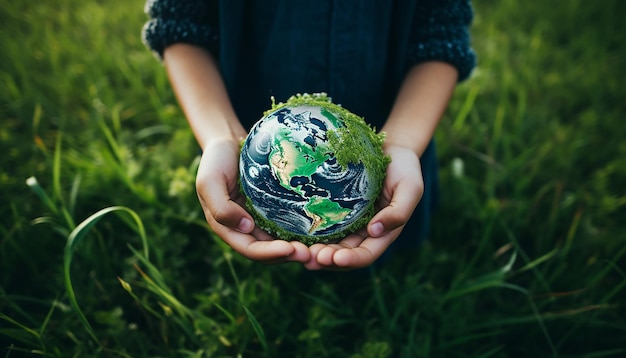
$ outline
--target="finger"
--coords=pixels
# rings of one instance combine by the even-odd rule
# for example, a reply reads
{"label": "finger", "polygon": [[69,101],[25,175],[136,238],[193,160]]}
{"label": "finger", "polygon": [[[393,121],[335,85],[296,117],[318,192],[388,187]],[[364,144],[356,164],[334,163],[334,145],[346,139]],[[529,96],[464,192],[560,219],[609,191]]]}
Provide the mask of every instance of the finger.
{"label": "finger", "polygon": [[344,247],[334,244],[336,245],[328,245],[320,249],[316,256],[316,260],[320,266],[325,268],[329,267],[333,265],[333,255],[339,250]]}
{"label": "finger", "polygon": [[199,200],[205,212],[205,216],[213,218],[217,223],[239,231],[243,233],[250,233],[254,228],[254,221],[248,212],[242,207],[231,199],[226,183],[223,177],[217,177],[213,174],[201,177],[199,174],[196,185]]}
{"label": "finger", "polygon": [[235,231],[231,231],[231,234],[223,240],[236,251],[249,259],[257,261],[284,260],[286,261],[290,255],[294,254],[296,250],[290,243],[282,240],[260,241],[256,240],[253,236],[239,233]]}
{"label": "finger", "polygon": [[347,249],[351,249],[359,246],[364,240],[367,235],[365,231],[361,230],[358,232],[353,234],[346,237],[337,243],[324,245],[316,252],[316,256],[317,262],[321,265],[325,267],[334,266],[333,256],[338,250]]}
{"label": "finger", "polygon": [[[294,253],[295,249],[289,242],[281,240],[272,240],[268,234],[259,229],[255,229],[251,234],[242,233],[220,224],[211,216],[207,216],[207,221],[213,232],[238,253],[252,260],[259,261],[265,261],[283,259],[287,258]],[[252,234],[258,234],[259,238]]]}
{"label": "finger", "polygon": [[257,226],[256,225],[253,231],[249,234],[253,236],[259,241],[267,241],[276,240],[278,239],[274,237],[269,234],[268,233]]}
{"label": "finger", "polygon": [[372,237],[379,237],[406,224],[422,197],[424,190],[423,182],[417,182],[403,181],[398,184],[395,190],[389,204],[376,214],[370,221],[367,228],[368,234]]}
{"label": "finger", "polygon": [[317,257],[320,251],[326,247],[326,245],[324,244],[315,244],[309,247],[310,255],[310,256],[308,261],[304,263],[305,268],[309,270],[320,270],[326,268],[318,262]]}
{"label": "finger", "polygon": [[325,244],[318,244],[312,245],[309,249],[311,253],[311,257],[310,261],[305,263],[305,267],[310,270],[343,270],[343,268],[339,268],[334,265],[333,256],[336,251],[346,248],[352,248],[356,247],[364,240],[367,232],[363,229],[346,237],[337,243]]}
{"label": "finger", "polygon": [[235,202],[239,195],[237,182],[238,174],[238,145],[228,142],[218,142],[206,148],[203,153],[196,178],[196,188],[198,196],[207,217],[211,216],[220,224],[240,231],[248,234],[254,227],[252,218],[241,205]]}
{"label": "finger", "polygon": [[402,228],[398,228],[390,232],[386,235],[382,237],[376,238],[371,237],[364,240],[358,247],[352,248],[346,248],[338,250],[333,254],[333,265],[340,268],[349,269],[355,269],[367,267],[375,262],[386,250],[400,233]]}
{"label": "finger", "polygon": [[311,252],[308,247],[304,244],[300,242],[296,241],[292,241],[291,244],[294,250],[286,259],[287,261],[294,262],[298,262],[305,263],[309,261],[311,257]]}
{"label": "finger", "polygon": [[310,260],[311,255],[308,247],[300,242],[294,241],[290,242],[294,249],[293,253],[286,257],[266,261],[263,263],[270,264],[279,264],[287,262],[299,262],[304,264]]}
{"label": "finger", "polygon": [[255,227],[252,217],[239,205],[228,198],[229,197],[220,196],[212,190],[210,193],[203,194],[209,197],[206,201],[199,193],[199,199],[204,210],[206,218],[211,217],[217,223],[220,225],[225,226],[243,233],[251,233]]}

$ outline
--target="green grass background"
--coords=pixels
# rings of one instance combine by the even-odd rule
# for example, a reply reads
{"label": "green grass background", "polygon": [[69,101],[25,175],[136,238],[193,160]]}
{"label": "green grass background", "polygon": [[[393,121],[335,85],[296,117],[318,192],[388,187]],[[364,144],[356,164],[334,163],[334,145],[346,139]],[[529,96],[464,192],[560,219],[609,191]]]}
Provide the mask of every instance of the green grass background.
{"label": "green grass background", "polygon": [[242,259],[209,233],[195,196],[194,179],[198,151],[161,66],[141,43],[139,32],[145,20],[142,0],[80,1],[76,0],[0,2],[0,357],[42,356],[181,357],[611,357],[626,356],[626,123],[626,20],[626,2],[620,0],[592,1],[475,1],[476,17],[472,32],[480,63],[472,78],[459,86],[438,132],[442,196],[431,239],[418,251],[396,255],[389,264],[354,275],[335,273],[314,276],[296,265],[268,266]]}

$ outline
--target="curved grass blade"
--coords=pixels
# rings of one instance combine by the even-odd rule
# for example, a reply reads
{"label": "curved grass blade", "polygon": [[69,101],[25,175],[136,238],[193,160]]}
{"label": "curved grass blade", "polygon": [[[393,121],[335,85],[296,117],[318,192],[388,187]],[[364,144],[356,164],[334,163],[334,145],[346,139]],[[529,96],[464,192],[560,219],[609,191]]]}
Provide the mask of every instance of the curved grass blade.
{"label": "curved grass blade", "polygon": [[66,244],[64,254],[64,280],[69,301],[74,311],[78,316],[80,321],[91,337],[96,343],[101,345],[93,329],[79,305],[73,287],[71,277],[71,265],[74,248],[80,241],[100,219],[109,214],[117,212],[121,212],[130,215],[136,225],[136,229],[141,238],[143,249],[143,255],[148,259],[148,245],[145,230],[142,222],[138,215],[132,210],[126,207],[120,206],[113,206],[101,210],[92,215],[79,224],[69,235]]}

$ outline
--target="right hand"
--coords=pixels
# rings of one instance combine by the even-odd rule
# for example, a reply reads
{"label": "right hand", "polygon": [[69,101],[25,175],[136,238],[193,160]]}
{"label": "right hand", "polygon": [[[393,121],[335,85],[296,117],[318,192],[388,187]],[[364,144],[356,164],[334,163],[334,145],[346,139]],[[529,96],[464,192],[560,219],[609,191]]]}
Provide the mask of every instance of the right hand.
{"label": "right hand", "polygon": [[275,263],[294,261],[305,263],[310,260],[311,254],[309,248],[297,241],[288,242],[283,240],[277,240],[259,228],[255,226],[252,216],[244,209],[245,199],[241,193],[238,182],[239,172],[239,155],[240,149],[238,140],[228,138],[220,138],[210,140],[203,151],[196,179],[196,190],[207,221],[213,232],[237,252],[251,260]]}

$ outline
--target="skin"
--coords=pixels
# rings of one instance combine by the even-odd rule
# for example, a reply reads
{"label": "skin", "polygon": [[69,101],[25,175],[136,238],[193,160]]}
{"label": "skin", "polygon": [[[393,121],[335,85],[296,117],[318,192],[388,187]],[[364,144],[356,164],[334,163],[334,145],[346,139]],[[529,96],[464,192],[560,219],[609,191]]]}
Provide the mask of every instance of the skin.
{"label": "skin", "polygon": [[301,262],[308,270],[346,270],[367,267],[380,257],[399,235],[422,197],[424,189],[423,179],[419,159],[432,137],[456,84],[458,75],[455,68],[443,62],[427,62],[416,65],[407,75],[389,117],[381,130],[387,134],[383,149],[392,159],[378,204],[379,212],[373,217],[365,228],[345,238],[335,245],[316,244],[308,247],[300,242],[277,240],[255,226],[252,218],[244,208],[244,199],[240,194],[238,184],[239,143],[247,134],[234,112],[216,63],[210,54],[202,48],[185,44],[174,44],[164,51],[164,62],[170,81],[191,128],[203,152],[196,180],[197,193],[207,221],[214,232],[236,251],[249,259],[268,263]]}

